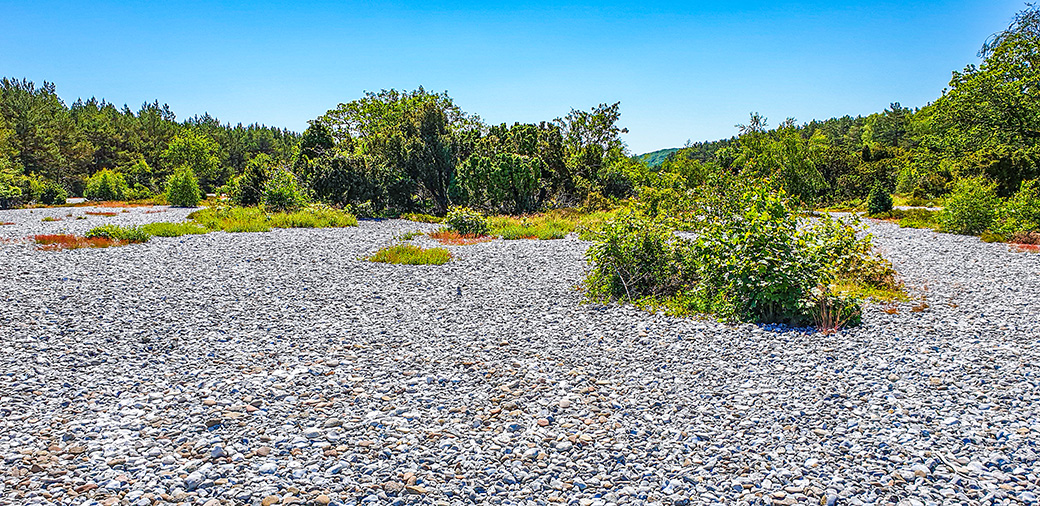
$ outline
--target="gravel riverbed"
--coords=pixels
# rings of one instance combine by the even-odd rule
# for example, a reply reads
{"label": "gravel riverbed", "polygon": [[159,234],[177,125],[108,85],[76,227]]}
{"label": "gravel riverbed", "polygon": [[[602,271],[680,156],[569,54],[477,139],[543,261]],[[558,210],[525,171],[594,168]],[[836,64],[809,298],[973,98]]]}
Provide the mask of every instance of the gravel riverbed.
{"label": "gravel riverbed", "polygon": [[[105,249],[38,251],[26,242],[0,242],[0,504],[250,504],[576,504],[1018,504],[1038,501],[1040,254],[1013,252],[1005,245],[875,222],[870,232],[919,299],[892,307],[868,305],[862,326],[829,337],[649,314],[629,307],[584,304],[576,287],[584,274],[584,241],[493,241],[451,248],[456,259],[444,266],[396,266],[358,260],[404,233],[436,226],[388,220],[363,222],[355,228],[155,238],[145,244]],[[134,208],[110,217],[82,215],[93,208],[0,211],[0,238],[13,239],[37,233],[83,232],[99,224],[181,220],[187,210]]]}

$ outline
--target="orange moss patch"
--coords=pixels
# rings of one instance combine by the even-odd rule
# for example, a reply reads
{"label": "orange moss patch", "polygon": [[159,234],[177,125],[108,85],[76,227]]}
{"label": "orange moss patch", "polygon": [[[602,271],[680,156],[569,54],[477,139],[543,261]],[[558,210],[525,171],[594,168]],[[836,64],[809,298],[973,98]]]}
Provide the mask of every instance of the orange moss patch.
{"label": "orange moss patch", "polygon": [[493,236],[470,234],[461,234],[457,231],[445,229],[442,229],[428,234],[429,237],[436,240],[442,244],[447,245],[470,245],[494,240]]}
{"label": "orange moss patch", "polygon": [[0,226],[9,225],[13,225],[16,223],[12,222],[0,222]]}
{"label": "orange moss patch", "polygon": [[126,242],[101,237],[89,238],[66,234],[43,234],[33,236],[32,239],[40,250],[52,251],[69,249],[90,248],[102,248],[125,245]]}
{"label": "orange moss patch", "polygon": [[1013,243],[1009,246],[1011,246],[1013,250],[1020,252],[1025,252],[1040,253],[1040,244],[1025,244]]}
{"label": "orange moss patch", "polygon": [[152,210],[144,211],[143,215],[144,214],[149,214],[162,213],[168,211],[165,209],[154,209]]}
{"label": "orange moss patch", "polygon": [[99,216],[106,216],[110,217],[115,216],[119,213],[114,212],[96,211],[87,211],[84,213],[88,215]]}

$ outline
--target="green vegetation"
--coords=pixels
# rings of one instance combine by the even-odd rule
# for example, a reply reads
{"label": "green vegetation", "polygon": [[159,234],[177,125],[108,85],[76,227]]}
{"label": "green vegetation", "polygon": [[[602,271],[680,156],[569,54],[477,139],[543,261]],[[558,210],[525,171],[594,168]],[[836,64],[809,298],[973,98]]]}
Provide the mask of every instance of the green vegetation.
{"label": "green vegetation", "polygon": [[192,223],[183,222],[179,223],[159,222],[142,225],[140,228],[143,232],[151,236],[162,237],[177,237],[185,235],[204,234],[211,231],[203,227]]}
{"label": "green vegetation", "polygon": [[892,211],[893,207],[893,201],[892,197],[880,184],[876,184],[867,197],[867,214],[870,216],[875,216]]}
{"label": "green vegetation", "polygon": [[122,174],[118,174],[109,169],[104,169],[88,178],[86,182],[86,188],[83,196],[89,200],[104,201],[111,201],[122,200],[126,198],[129,191],[125,178]]}
{"label": "green vegetation", "polygon": [[109,224],[93,228],[85,234],[85,238],[101,238],[130,243],[140,243],[147,242],[151,236],[139,227],[128,227]]}
{"label": "green vegetation", "polygon": [[301,208],[308,204],[309,200],[305,192],[300,186],[295,175],[287,169],[279,169],[264,183],[262,193],[262,204],[267,209],[278,212],[290,212]]}
{"label": "green vegetation", "polygon": [[455,207],[450,210],[445,217],[444,222],[452,230],[461,234],[478,236],[487,234],[489,228],[487,218],[481,213],[472,209],[459,207]]}
{"label": "green vegetation", "polygon": [[657,167],[663,164],[671,154],[680,150],[680,148],[667,148],[640,155],[639,155],[638,159],[649,167]]}
{"label": "green vegetation", "polygon": [[198,181],[192,168],[188,166],[183,166],[172,174],[167,180],[165,196],[170,205],[177,207],[194,207],[198,206],[203,196],[199,186]]}
{"label": "green vegetation", "polygon": [[219,230],[227,232],[264,232],[274,228],[324,228],[357,226],[357,219],[349,213],[326,206],[314,205],[294,212],[268,213],[259,208],[251,207],[210,207],[193,212],[187,217],[209,230]]}
{"label": "green vegetation", "polygon": [[373,262],[412,265],[441,265],[446,263],[451,260],[451,255],[445,248],[434,248],[426,249],[410,244],[399,244],[392,246],[386,247],[379,250],[367,258],[368,261]]}
{"label": "green vegetation", "polygon": [[[869,293],[881,293],[897,296],[901,290],[889,263],[872,252],[869,236],[858,240],[854,224],[832,220],[826,215],[813,224],[799,224],[794,201],[785,197],[784,181],[749,179],[726,174],[717,174],[693,187],[682,177],[665,178],[639,190],[640,197],[594,233],[595,241],[586,254],[592,268],[585,282],[588,298],[598,301],[622,301],[648,307],[663,307],[675,314],[708,313],[732,320],[839,326],[858,322],[861,295]],[[691,237],[677,234],[680,230],[695,232]]]}
{"label": "green vegetation", "polygon": [[1001,200],[997,194],[997,184],[982,176],[976,176],[955,181],[950,195],[945,199],[943,209],[937,214],[937,220],[942,230],[960,234],[979,234],[990,228],[994,221],[997,211],[1001,204]]}

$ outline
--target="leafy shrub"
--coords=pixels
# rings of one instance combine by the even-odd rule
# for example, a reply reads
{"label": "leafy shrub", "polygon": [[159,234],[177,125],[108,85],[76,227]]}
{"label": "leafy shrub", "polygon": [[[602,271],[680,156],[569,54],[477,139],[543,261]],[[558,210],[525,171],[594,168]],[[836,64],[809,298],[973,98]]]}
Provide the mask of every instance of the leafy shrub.
{"label": "leafy shrub", "polygon": [[393,246],[382,248],[366,259],[372,262],[413,265],[441,265],[447,263],[451,258],[450,252],[443,248],[434,248],[426,249],[410,244],[399,244]]}
{"label": "leafy shrub", "polygon": [[880,185],[874,185],[867,198],[867,212],[869,216],[874,216],[891,211],[893,208],[893,203],[891,195]]}
{"label": "leafy shrub", "polygon": [[272,211],[292,211],[305,206],[309,200],[305,192],[298,182],[296,176],[288,170],[283,168],[275,172],[264,184],[262,202],[265,208]]}
{"label": "leafy shrub", "polygon": [[269,178],[270,171],[273,164],[273,159],[265,153],[261,153],[249,160],[243,174],[233,179],[236,191],[235,195],[228,195],[236,205],[249,206],[260,204],[264,197],[264,188]]}
{"label": "leafy shrub", "polygon": [[103,169],[87,179],[84,197],[89,200],[100,201],[106,201],[125,200],[129,189],[124,176],[109,169]]}
{"label": "leafy shrub", "polygon": [[168,178],[166,186],[166,198],[171,206],[180,207],[197,207],[202,198],[202,193],[199,187],[199,183],[193,171],[190,167],[182,167]]}
{"label": "leafy shrub", "polygon": [[50,183],[43,190],[40,197],[40,203],[47,205],[60,205],[65,204],[68,198],[68,194],[66,190],[58,184]]}
{"label": "leafy shrub", "polygon": [[485,235],[489,229],[487,220],[484,215],[479,212],[472,209],[460,207],[453,207],[449,211],[443,221],[452,229],[462,234]]}
{"label": "leafy shrub", "polygon": [[671,229],[637,211],[627,210],[619,213],[617,217],[603,225],[601,229],[593,234],[595,242],[586,252],[586,259],[593,266],[584,283],[588,298],[601,302],[615,300],[637,302],[641,300],[671,297],[694,281],[688,278],[690,272],[683,269],[685,261],[681,252],[689,243],[675,236]]}
{"label": "leafy shrub", "polygon": [[189,223],[179,223],[157,222],[144,225],[140,227],[143,232],[149,235],[159,237],[176,237],[193,234],[204,234],[210,231],[205,228],[195,224]]}
{"label": "leafy shrub", "polygon": [[1018,234],[1027,235],[1032,232],[1040,232],[1040,180],[1030,180],[1021,182],[1020,189],[1013,196],[1006,200],[997,213],[996,222],[993,228],[996,233],[1009,237]]}
{"label": "leafy shrub", "polygon": [[150,238],[149,234],[139,227],[126,227],[110,224],[94,227],[84,235],[88,238],[102,238],[133,243],[140,243],[147,242]]}
{"label": "leafy shrub", "polygon": [[996,191],[997,185],[983,177],[979,177],[960,179],[954,182],[953,189],[949,196],[945,199],[944,207],[937,216],[937,220],[943,230],[949,232],[968,235],[976,235],[987,229],[992,225],[1001,201]]}

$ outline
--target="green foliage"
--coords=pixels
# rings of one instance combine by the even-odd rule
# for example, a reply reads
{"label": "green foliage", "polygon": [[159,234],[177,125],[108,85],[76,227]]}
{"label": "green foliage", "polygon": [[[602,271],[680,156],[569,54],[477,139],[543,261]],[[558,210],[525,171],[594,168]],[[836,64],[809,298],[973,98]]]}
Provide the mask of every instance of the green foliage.
{"label": "green foliage", "polygon": [[588,298],[597,301],[610,301],[617,300],[634,302],[651,299],[672,297],[695,281],[694,274],[688,267],[683,250],[689,249],[689,242],[675,236],[672,229],[636,211],[623,211],[593,234],[594,242],[586,252],[586,259],[592,266],[584,284]]}
{"label": "green foliage", "polygon": [[[688,206],[695,219],[675,219],[669,212],[650,214],[646,210],[662,206],[638,201],[629,209],[622,211],[597,232],[586,256],[592,267],[584,285],[591,300],[619,300],[654,306],[662,305],[677,313],[708,313],[735,320],[800,324],[817,321],[822,313],[828,321],[840,320],[842,324],[858,323],[859,301],[850,291],[899,291],[891,265],[872,252],[870,237],[858,238],[854,225],[821,216],[814,225],[800,224],[788,201],[760,182],[724,177],[711,186],[712,191],[700,191]],[[676,225],[694,228],[693,238],[676,235]]]}
{"label": "green foliage", "polygon": [[371,262],[413,265],[441,265],[447,263],[451,258],[450,252],[443,248],[434,248],[426,249],[410,244],[400,244],[380,249],[366,259]]}
{"label": "green foliage", "polygon": [[892,196],[880,184],[876,184],[868,196],[867,201],[867,215],[874,216],[891,211],[893,208],[893,203]]}
{"label": "green foliage", "polygon": [[235,180],[236,192],[229,196],[235,205],[244,206],[251,206],[260,204],[263,200],[265,186],[270,177],[271,170],[274,165],[274,160],[271,156],[262,153],[249,160],[244,173]]}
{"label": "green foliage", "polygon": [[168,178],[166,185],[166,198],[171,206],[180,207],[196,207],[200,203],[202,196],[202,192],[199,187],[198,181],[192,168],[186,166],[179,169]]}
{"label": "green foliage", "polygon": [[209,230],[193,223],[182,223],[157,222],[147,224],[140,226],[141,231],[151,236],[160,237],[179,237],[184,235],[201,234],[206,234]]}
{"label": "green foliage", "polygon": [[506,240],[523,239],[536,239],[543,240],[562,239],[576,228],[576,221],[552,214],[544,214],[524,217],[515,217],[501,216],[489,218],[488,222],[490,234]]}
{"label": "green foliage", "polygon": [[488,232],[489,228],[487,219],[483,214],[473,209],[458,207],[453,207],[447,214],[443,222],[451,228],[461,234],[484,235]]}
{"label": "green foliage", "polygon": [[1006,200],[997,213],[996,222],[993,228],[995,232],[1009,238],[1017,234],[1024,234],[1040,232],[1040,180],[1035,179],[1022,182],[1018,191],[1010,198]]}
{"label": "green foliage", "polygon": [[150,239],[150,235],[141,228],[136,226],[126,227],[110,224],[94,227],[84,235],[88,238],[103,238],[131,243],[141,243],[146,242]]}
{"label": "green foliage", "polygon": [[89,200],[100,201],[112,201],[125,200],[128,193],[129,189],[124,176],[109,169],[104,169],[87,179],[84,197]]}
{"label": "green foliage", "polygon": [[323,205],[312,205],[293,212],[284,212],[268,213],[258,207],[214,207],[201,209],[190,213],[187,217],[208,230],[221,230],[227,232],[265,232],[273,228],[330,228],[356,226],[358,222],[352,214]]}
{"label": "green foliage", "polygon": [[418,213],[405,213],[401,215],[401,218],[406,220],[424,223],[443,223],[443,218],[431,215]]}
{"label": "green foliage", "polygon": [[649,167],[657,167],[663,164],[667,161],[671,154],[680,150],[680,148],[667,148],[640,155],[639,154],[639,159]]}
{"label": "green foliage", "polygon": [[40,203],[47,205],[61,205],[65,204],[68,198],[68,192],[62,187],[55,183],[48,183],[42,192],[40,198]]}
{"label": "green foliage", "polygon": [[295,175],[287,169],[283,168],[274,172],[264,184],[263,191],[262,203],[267,210],[279,212],[293,211],[302,208],[310,202],[305,190],[299,184]]}
{"label": "green foliage", "polygon": [[953,189],[949,196],[945,199],[944,206],[937,216],[937,220],[941,227],[945,231],[959,234],[976,235],[986,230],[993,224],[997,211],[1001,205],[1001,200],[997,193],[997,184],[980,175],[979,177],[960,179],[954,182]]}
{"label": "green foliage", "polygon": [[186,130],[173,139],[162,155],[162,160],[166,166],[178,168],[187,167],[197,176],[199,186],[205,191],[212,190],[226,181],[228,177],[228,169],[222,166],[219,155],[219,145],[211,138],[192,130]]}

